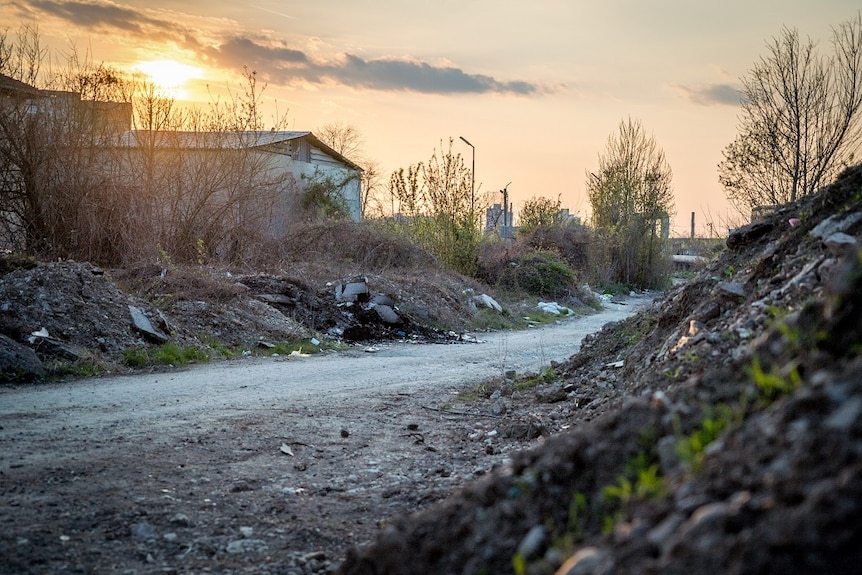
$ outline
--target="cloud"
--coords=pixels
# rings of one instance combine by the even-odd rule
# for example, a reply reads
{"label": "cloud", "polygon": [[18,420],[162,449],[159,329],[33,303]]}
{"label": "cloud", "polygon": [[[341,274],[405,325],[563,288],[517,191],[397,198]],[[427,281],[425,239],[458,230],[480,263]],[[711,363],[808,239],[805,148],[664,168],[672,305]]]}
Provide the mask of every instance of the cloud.
{"label": "cloud", "polygon": [[206,54],[210,62],[226,67],[236,68],[242,66],[254,69],[268,82],[278,84],[289,84],[299,81],[320,84],[329,82],[359,88],[383,91],[407,91],[435,94],[494,93],[508,93],[520,95],[530,95],[548,90],[544,87],[524,81],[502,82],[488,75],[470,74],[459,68],[448,66],[434,66],[425,62],[403,59],[384,58],[367,60],[352,54],[346,54],[341,58],[328,61],[314,61],[302,51],[263,41],[242,37],[234,37],[223,41],[219,46],[208,49]]}
{"label": "cloud", "polygon": [[31,7],[45,13],[62,19],[75,25],[90,29],[114,28],[139,35],[145,34],[145,28],[154,27],[168,29],[177,29],[171,22],[148,17],[137,10],[105,2],[98,3],[79,1],[31,0],[29,3]]}
{"label": "cloud", "polygon": [[705,105],[723,105],[738,106],[742,100],[742,95],[738,88],[729,84],[711,84],[706,86],[693,87],[683,86],[677,86],[690,100],[698,104]]}
{"label": "cloud", "polygon": [[433,66],[425,62],[391,59],[364,60],[356,55],[346,54],[342,61],[318,67],[313,71],[322,76],[340,83],[378,90],[406,90],[424,93],[444,94],[449,93],[512,93],[525,95],[534,93],[539,90],[537,86],[526,82],[501,82],[490,76],[478,74],[470,74],[458,68]]}
{"label": "cloud", "polygon": [[322,61],[314,61],[304,51],[289,47],[283,41],[209,31],[209,45],[204,45],[198,32],[171,20],[154,16],[154,12],[123,6],[107,0],[31,0],[22,2],[35,11],[61,19],[76,26],[101,33],[114,31],[148,41],[171,41],[197,53],[211,65],[234,70],[244,67],[256,70],[261,78],[271,83],[285,85],[301,82],[320,84],[333,83],[357,88],[384,91],[406,91],[431,94],[474,94],[493,93],[527,95],[549,92],[554,89],[525,81],[503,81],[487,75],[470,73],[454,66],[436,66],[419,60],[390,58],[364,59],[352,53]]}

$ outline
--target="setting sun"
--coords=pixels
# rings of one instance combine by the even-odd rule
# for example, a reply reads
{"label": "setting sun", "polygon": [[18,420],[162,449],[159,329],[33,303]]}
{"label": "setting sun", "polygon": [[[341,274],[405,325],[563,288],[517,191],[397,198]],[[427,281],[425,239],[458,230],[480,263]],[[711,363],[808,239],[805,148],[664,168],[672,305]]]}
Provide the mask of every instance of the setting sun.
{"label": "setting sun", "polygon": [[132,68],[144,75],[160,88],[171,93],[175,97],[182,98],[187,96],[183,88],[189,80],[201,77],[202,73],[201,69],[171,60],[157,60],[153,61],[140,62]]}

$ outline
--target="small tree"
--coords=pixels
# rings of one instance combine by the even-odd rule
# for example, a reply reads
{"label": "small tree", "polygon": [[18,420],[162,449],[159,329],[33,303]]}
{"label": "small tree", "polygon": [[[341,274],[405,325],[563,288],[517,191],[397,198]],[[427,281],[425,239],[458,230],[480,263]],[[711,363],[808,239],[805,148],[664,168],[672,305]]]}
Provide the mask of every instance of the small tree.
{"label": "small tree", "polygon": [[462,156],[452,151],[453,141],[450,137],[448,152],[435,150],[428,162],[409,166],[406,172],[401,168],[391,175],[389,188],[393,203],[393,210],[404,224],[407,231],[418,243],[433,253],[444,265],[469,276],[476,272],[478,247],[481,236],[476,217],[477,211],[472,198],[472,173],[465,167]]}
{"label": "small tree", "polygon": [[534,197],[526,201],[520,211],[519,218],[519,234],[528,234],[533,230],[539,227],[549,227],[559,223],[559,216],[561,209],[561,200],[559,195],[555,201],[545,197]]}
{"label": "small tree", "polygon": [[724,159],[719,165],[719,178],[728,198],[741,212],[757,206],[783,204],[814,193],[836,176],[838,172],[851,162],[858,151],[862,130],[862,11],[833,30],[832,53],[829,57],[820,56],[815,42],[809,38],[803,42],[796,30],[786,28],[767,44],[768,54],[760,59],[743,79],[743,103],[738,136],[723,152]]}
{"label": "small tree", "polygon": [[[620,123],[618,133],[609,137],[605,153],[599,155],[599,168],[597,172],[588,172],[586,186],[592,209],[592,222],[600,237],[607,237],[608,266],[612,271],[608,279],[630,285],[647,288],[660,287],[666,282],[666,265],[660,228],[673,212],[672,172],[663,152],[652,137],[646,135],[640,123],[629,119]],[[602,259],[598,258],[597,262],[601,266]]]}

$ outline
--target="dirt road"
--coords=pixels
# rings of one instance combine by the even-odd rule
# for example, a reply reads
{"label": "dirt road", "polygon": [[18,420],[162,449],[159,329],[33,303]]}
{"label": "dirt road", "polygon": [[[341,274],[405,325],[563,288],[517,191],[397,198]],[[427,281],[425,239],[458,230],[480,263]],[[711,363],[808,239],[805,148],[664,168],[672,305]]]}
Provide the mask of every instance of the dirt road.
{"label": "dirt road", "polygon": [[445,409],[466,386],[513,369],[519,373],[537,371],[576,352],[583,337],[649,303],[650,297],[637,297],[620,304],[608,303],[601,313],[527,331],[481,334],[479,343],[444,345],[384,344],[372,353],[356,350],[298,358],[248,358],[172,372],[0,389],[0,543],[8,572],[187,572],[194,571],[323,573],[340,559],[349,545],[366,541],[391,514],[417,510],[504,461],[508,452],[525,446],[531,437],[505,432],[539,417],[518,408],[517,396],[512,396],[502,414]]}

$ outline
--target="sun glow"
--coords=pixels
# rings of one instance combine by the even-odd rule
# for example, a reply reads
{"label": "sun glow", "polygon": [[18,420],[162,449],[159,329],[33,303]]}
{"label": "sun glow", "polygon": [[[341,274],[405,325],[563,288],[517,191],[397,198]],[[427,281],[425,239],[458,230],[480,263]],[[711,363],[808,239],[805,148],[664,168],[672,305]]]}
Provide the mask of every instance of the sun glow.
{"label": "sun glow", "polygon": [[176,61],[163,59],[152,61],[139,62],[132,68],[145,76],[159,88],[163,90],[173,97],[184,100],[188,95],[184,88],[189,80],[202,77],[202,70]]}

